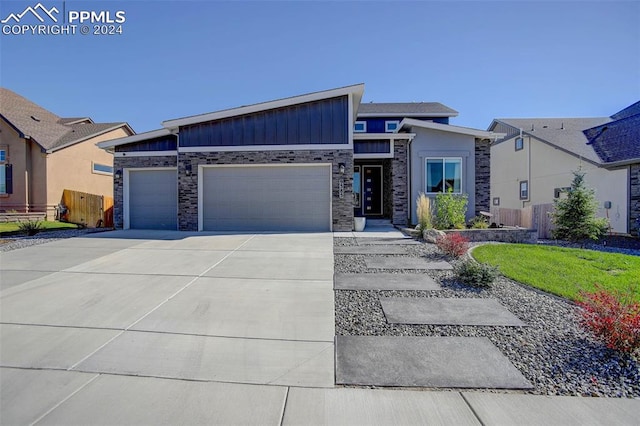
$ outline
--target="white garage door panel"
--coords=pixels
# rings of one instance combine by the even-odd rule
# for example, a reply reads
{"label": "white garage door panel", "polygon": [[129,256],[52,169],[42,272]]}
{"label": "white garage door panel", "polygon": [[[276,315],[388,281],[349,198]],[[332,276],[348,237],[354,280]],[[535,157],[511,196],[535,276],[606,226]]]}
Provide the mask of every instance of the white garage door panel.
{"label": "white garage door panel", "polygon": [[129,227],[133,229],[144,229],[177,230],[177,179],[176,170],[141,170],[139,171],[129,171]]}
{"label": "white garage door panel", "polygon": [[331,197],[330,166],[284,166],[256,167],[222,167],[204,168],[203,173],[203,230],[283,231],[330,231],[330,203]]}

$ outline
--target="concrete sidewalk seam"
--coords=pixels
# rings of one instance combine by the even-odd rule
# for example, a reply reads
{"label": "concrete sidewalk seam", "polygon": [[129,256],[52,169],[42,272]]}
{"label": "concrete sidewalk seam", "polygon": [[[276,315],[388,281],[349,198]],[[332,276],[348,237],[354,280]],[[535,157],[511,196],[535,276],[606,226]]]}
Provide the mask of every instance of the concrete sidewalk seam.
{"label": "concrete sidewalk seam", "polygon": [[287,387],[283,404],[282,409],[280,415],[280,419],[279,426],[283,426],[285,414],[286,414],[286,407],[287,405],[290,388],[291,387]]}
{"label": "concrete sidewalk seam", "polygon": [[29,425],[31,426],[35,425],[48,415],[67,401],[99,377],[102,374],[97,374],[85,383],[66,397],[48,410]]}
{"label": "concrete sidewalk seam", "polygon": [[68,368],[69,371],[73,370],[77,366],[95,354],[117,338],[148,316],[191,285],[198,279],[225,260],[230,256],[255,237],[255,235],[253,235],[237,248],[230,252],[220,260],[199,275],[195,277],[188,283],[168,298],[166,299],[151,310],[135,321],[115,336],[106,342],[98,348]]}
{"label": "concrete sidewalk seam", "polygon": [[[207,337],[213,338],[250,340],[267,341],[290,342],[317,343],[333,343],[333,340],[305,340],[295,339],[275,338],[263,337],[241,336],[214,335],[208,334],[180,332],[163,331],[139,329],[123,330],[130,332],[149,333],[184,336]],[[120,330],[119,328],[114,330]]]}
{"label": "concrete sidewalk seam", "polygon": [[486,426],[474,408],[470,403],[465,396],[463,392],[458,392],[471,411],[478,421],[482,426]]}

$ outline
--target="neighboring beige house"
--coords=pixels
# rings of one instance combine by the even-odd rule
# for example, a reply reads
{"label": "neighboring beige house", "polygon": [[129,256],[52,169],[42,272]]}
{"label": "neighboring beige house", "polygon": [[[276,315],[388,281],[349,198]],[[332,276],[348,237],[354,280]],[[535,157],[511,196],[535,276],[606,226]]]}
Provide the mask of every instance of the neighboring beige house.
{"label": "neighboring beige house", "polygon": [[48,219],[54,219],[56,206],[60,203],[63,191],[65,189],[112,197],[113,191],[113,156],[95,145],[99,142],[129,136],[135,133],[127,123],[94,123],[89,117],[73,118],[62,118],[7,89],[0,87],[0,211],[37,212],[46,212]]}
{"label": "neighboring beige house", "polygon": [[[541,118],[495,119],[487,130],[508,134],[505,138],[494,143],[491,148],[491,197],[493,206],[504,208],[518,209],[529,206],[552,203],[569,187],[573,177],[573,171],[580,169],[585,173],[585,180],[588,186],[595,189],[599,207],[598,215],[609,219],[612,232],[637,234],[637,204],[631,194],[637,178],[633,164],[614,163],[604,157],[603,150],[594,144],[608,127],[615,128],[622,116],[631,112],[630,107],[610,117],[588,118]],[[640,145],[637,140],[629,138],[626,145]]]}

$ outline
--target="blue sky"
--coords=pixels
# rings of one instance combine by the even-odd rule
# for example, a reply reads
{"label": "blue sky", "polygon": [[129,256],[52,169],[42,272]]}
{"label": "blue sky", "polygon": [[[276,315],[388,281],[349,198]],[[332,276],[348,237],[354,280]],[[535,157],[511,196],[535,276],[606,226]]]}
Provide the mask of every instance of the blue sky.
{"label": "blue sky", "polygon": [[[65,1],[65,10],[126,11],[122,35],[0,35],[0,83],[61,116],[90,116],[98,122],[128,121],[138,133],[158,128],[164,120],[365,82],[364,102],[438,101],[461,112],[450,123],[485,129],[494,117],[608,116],[640,99],[640,2],[593,1],[543,2],[507,1],[330,2],[106,1]],[[1,20],[39,2],[1,1]],[[62,9],[63,1],[44,1],[44,7]]]}

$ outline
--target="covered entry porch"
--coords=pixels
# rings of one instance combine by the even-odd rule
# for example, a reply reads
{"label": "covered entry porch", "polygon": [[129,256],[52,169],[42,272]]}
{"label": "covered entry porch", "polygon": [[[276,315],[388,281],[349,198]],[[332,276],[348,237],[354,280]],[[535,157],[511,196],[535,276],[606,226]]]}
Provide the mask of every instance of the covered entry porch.
{"label": "covered entry porch", "polygon": [[395,225],[407,225],[409,214],[408,208],[409,204],[408,196],[409,192],[408,148],[410,142],[414,135],[407,133],[380,134],[374,133],[354,134],[354,162],[353,193],[354,217],[365,217],[369,219],[388,219]]}

